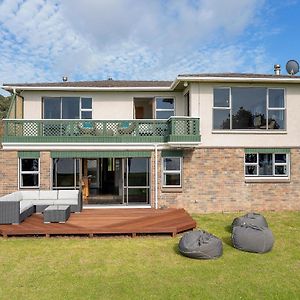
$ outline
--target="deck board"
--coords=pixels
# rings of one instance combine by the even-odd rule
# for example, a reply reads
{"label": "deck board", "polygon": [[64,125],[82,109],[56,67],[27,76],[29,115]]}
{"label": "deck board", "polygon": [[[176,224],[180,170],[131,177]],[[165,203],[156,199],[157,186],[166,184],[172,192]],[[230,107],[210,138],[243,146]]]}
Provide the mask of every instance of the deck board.
{"label": "deck board", "polygon": [[80,213],[73,213],[65,224],[53,223],[47,224],[43,223],[43,214],[34,214],[18,225],[0,225],[0,235],[5,237],[10,236],[33,236],[40,235],[44,236],[57,235],[110,235],[119,234],[135,236],[137,234],[170,234],[173,236],[178,233],[196,228],[196,223],[188,213],[183,209],[172,209],[174,208],[154,210],[156,209],[129,209],[85,209]]}

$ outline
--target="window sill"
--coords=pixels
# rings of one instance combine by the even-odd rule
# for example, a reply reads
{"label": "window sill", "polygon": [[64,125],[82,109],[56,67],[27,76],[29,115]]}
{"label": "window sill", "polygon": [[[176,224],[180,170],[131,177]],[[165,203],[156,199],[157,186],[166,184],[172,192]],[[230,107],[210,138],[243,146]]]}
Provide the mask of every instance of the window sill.
{"label": "window sill", "polygon": [[290,178],[288,177],[268,177],[264,178],[252,177],[245,177],[245,183],[288,183],[290,182]]}
{"label": "window sill", "polygon": [[161,190],[161,192],[166,193],[182,193],[183,191],[182,187],[162,187]]}
{"label": "window sill", "polygon": [[212,130],[212,134],[287,134],[287,131],[285,130]]}

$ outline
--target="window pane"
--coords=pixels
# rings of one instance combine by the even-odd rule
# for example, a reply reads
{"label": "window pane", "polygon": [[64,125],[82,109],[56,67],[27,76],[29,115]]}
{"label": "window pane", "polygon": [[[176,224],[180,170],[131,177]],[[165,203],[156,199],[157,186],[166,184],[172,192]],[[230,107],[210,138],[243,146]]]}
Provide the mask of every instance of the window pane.
{"label": "window pane", "polygon": [[39,185],[38,180],[38,174],[22,174],[21,177],[21,186],[24,187],[37,187]]}
{"label": "window pane", "polygon": [[245,170],[245,174],[248,175],[257,175],[257,166],[252,166],[246,165]]}
{"label": "window pane", "polygon": [[174,109],[174,99],[172,98],[157,98],[156,101],[156,108],[159,109]]}
{"label": "window pane", "polygon": [[[54,180],[56,177],[56,186],[59,187],[74,187],[75,183],[74,176],[74,159],[65,158],[62,158],[58,159],[54,159],[54,170],[53,168],[54,176]],[[55,179],[54,181],[54,186],[55,184]]]}
{"label": "window pane", "polygon": [[286,163],[286,154],[275,154],[275,163]]}
{"label": "window pane", "polygon": [[271,129],[285,129],[285,122],[284,118],[285,112],[284,110],[269,110],[269,115],[268,128]]}
{"label": "window pane", "polygon": [[180,158],[164,158],[164,170],[173,170],[180,171]]}
{"label": "window pane", "polygon": [[38,159],[21,159],[21,170],[24,171],[38,171],[39,169],[39,164]]}
{"label": "window pane", "polygon": [[156,111],[156,118],[159,119],[168,119],[169,117],[174,116],[174,111]]}
{"label": "window pane", "polygon": [[149,159],[147,158],[129,158],[128,161],[128,186],[148,186],[149,184]]}
{"label": "window pane", "polygon": [[129,188],[128,191],[128,203],[149,203],[149,188]]}
{"label": "window pane", "polygon": [[259,175],[264,176],[273,175],[272,164],[272,154],[259,154]]}
{"label": "window pane", "polygon": [[43,111],[43,115],[44,119],[60,119],[61,117],[61,99],[58,97],[45,97],[44,99],[43,97],[43,102],[44,106]]}
{"label": "window pane", "polygon": [[253,129],[258,128],[265,129],[266,101],[266,88],[232,88],[232,129]]}
{"label": "window pane", "polygon": [[214,107],[229,107],[229,102],[230,104],[229,97],[229,91],[231,91],[227,88],[217,88],[213,90]]}
{"label": "window pane", "polygon": [[278,175],[287,175],[287,170],[286,166],[275,166],[275,174]]}
{"label": "window pane", "polygon": [[180,186],[180,174],[165,174],[165,185]]}
{"label": "window pane", "polygon": [[92,119],[92,111],[82,111],[81,114],[81,118],[84,119]]}
{"label": "window pane", "polygon": [[81,108],[84,109],[92,109],[92,98],[82,98],[81,101]]}
{"label": "window pane", "polygon": [[282,89],[269,89],[269,107],[272,108],[284,108],[284,90]]}
{"label": "window pane", "polygon": [[248,163],[257,163],[257,155],[256,153],[254,154],[246,154],[245,157],[245,162]]}
{"label": "window pane", "polygon": [[213,114],[213,129],[230,129],[230,111],[227,109],[214,109]]}
{"label": "window pane", "polygon": [[79,119],[79,97],[63,97],[62,100],[62,119]]}

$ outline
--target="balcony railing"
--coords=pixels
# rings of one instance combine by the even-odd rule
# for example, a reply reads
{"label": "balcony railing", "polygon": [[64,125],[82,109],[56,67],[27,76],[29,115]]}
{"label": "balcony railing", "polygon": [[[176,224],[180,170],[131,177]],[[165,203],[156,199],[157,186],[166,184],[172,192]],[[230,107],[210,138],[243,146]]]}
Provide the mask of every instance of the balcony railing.
{"label": "balcony railing", "polygon": [[15,119],[7,119],[3,120],[4,125],[3,132],[3,143],[80,143],[84,142],[103,143],[133,143],[156,142],[200,142],[199,123],[199,118],[181,117],[172,117],[167,120],[160,120],[156,119],[146,120],[73,120],[55,120],[45,119],[37,120]]}

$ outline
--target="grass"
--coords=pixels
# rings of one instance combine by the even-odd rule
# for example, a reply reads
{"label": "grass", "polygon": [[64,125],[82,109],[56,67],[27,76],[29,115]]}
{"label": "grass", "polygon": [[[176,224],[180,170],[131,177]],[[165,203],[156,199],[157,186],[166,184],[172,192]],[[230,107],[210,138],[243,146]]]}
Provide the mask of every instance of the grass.
{"label": "grass", "polygon": [[164,237],[139,237],[134,239],[125,237],[99,238],[16,238],[0,239],[0,299],[143,299],[300,299],[300,212],[287,212],[275,213],[265,213],[276,240],[273,250],[265,254],[253,254],[236,250],[231,246],[229,226],[232,220],[238,214],[221,214],[193,215],[200,228],[206,230],[223,239],[224,255],[216,260],[207,261],[193,260],[179,255],[177,247],[180,236],[176,238]]}

